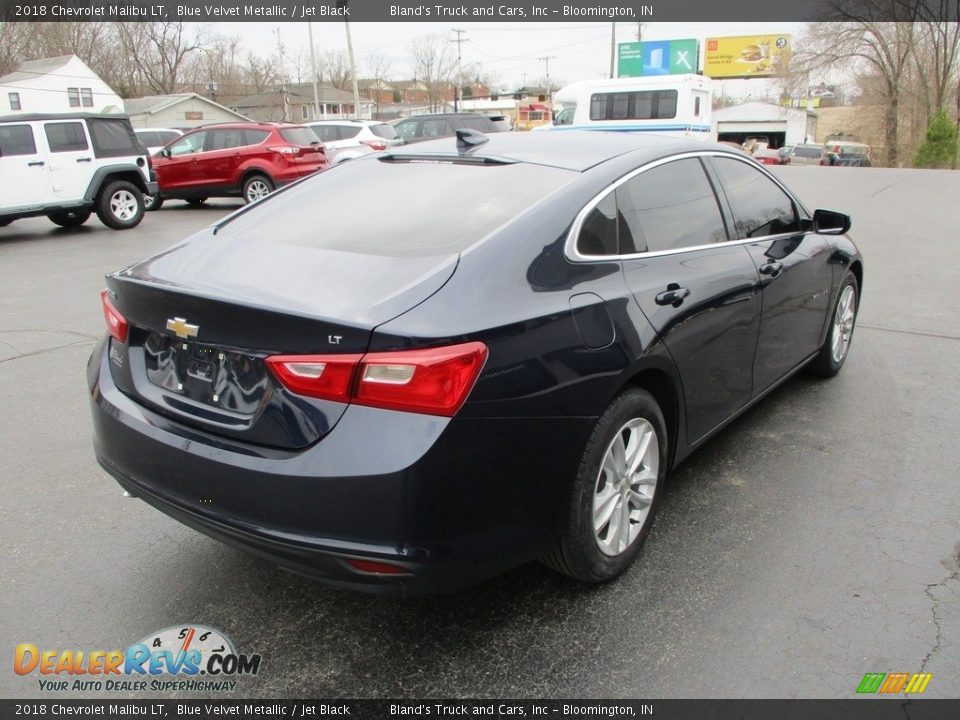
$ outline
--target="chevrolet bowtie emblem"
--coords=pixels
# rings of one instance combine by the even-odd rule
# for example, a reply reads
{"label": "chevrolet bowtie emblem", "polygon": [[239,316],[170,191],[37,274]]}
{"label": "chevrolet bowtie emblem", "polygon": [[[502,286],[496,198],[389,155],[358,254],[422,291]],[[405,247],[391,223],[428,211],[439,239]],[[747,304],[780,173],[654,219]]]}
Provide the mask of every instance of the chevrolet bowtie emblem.
{"label": "chevrolet bowtie emblem", "polygon": [[174,317],[166,321],[166,329],[172,331],[179,337],[184,339],[197,336],[199,329],[198,325],[187,323],[184,318]]}

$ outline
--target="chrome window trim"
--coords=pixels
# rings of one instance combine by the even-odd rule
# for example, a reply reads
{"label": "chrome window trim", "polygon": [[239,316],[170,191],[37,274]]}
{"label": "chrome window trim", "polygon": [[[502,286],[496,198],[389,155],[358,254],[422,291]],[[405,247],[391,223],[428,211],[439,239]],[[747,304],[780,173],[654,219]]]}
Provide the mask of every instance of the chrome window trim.
{"label": "chrome window trim", "polygon": [[[810,231],[801,231],[730,240],[719,242],[673,249],[622,254],[600,255],[584,255],[577,250],[577,242],[583,223],[592,210],[609,194],[625,183],[642,173],[673,161],[713,156],[732,159],[745,163],[758,170],[776,184],[795,205],[802,219],[809,219],[809,213],[799,200],[771,173],[753,159],[740,154],[718,150],[699,150],[681,153],[653,161],[631,171],[606,187],[586,204],[577,215],[568,233],[565,245],[565,255],[569,261],[580,263],[593,262],[605,262],[651,258],[759,242],[795,236]],[[704,172],[712,187],[712,178]],[[718,204],[718,210],[725,221],[721,207]]]}

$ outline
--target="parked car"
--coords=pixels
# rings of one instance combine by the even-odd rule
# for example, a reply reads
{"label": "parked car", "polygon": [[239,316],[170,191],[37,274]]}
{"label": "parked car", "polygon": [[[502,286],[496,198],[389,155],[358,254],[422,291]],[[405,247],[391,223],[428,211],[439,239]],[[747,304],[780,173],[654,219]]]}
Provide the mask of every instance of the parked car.
{"label": "parked car", "polygon": [[183,131],[177,129],[159,128],[137,128],[134,131],[138,139],[148,151],[152,155],[158,152],[166,145],[183,135]]}
{"label": "parked car", "polygon": [[324,145],[328,160],[333,165],[371,153],[401,145],[405,142],[399,135],[393,125],[384,122],[365,120],[330,120],[307,123]]}
{"label": "parked car", "polygon": [[807,366],[824,377],[838,373],[848,357],[862,283],[862,256],[847,237],[848,215],[807,208],[763,166],[724,145],[659,137],[590,132],[480,134],[467,131],[459,137],[393,149],[375,161],[346,162],[220,221],[163,252],[109,276],[102,298],[109,333],[97,344],[87,368],[96,457],[125,490],[205,534],[330,583],[374,591],[453,590],[535,558],[586,583],[607,581],[627,569],[650,530],[668,471],[793,373]]}
{"label": "parked car", "polygon": [[241,197],[248,203],[262,198],[277,188],[326,168],[328,164],[322,144],[313,131],[306,126],[286,123],[232,123],[207,126],[190,131],[168,144],[154,156],[153,162],[160,193],[151,198],[148,209],[156,210],[168,199],[175,198],[198,204],[210,197]]}
{"label": "parked car", "polygon": [[759,163],[767,165],[780,165],[785,164],[785,159],[781,153],[775,149],[764,148],[754,151],[753,156]]}
{"label": "parked car", "polygon": [[115,229],[129,229],[139,224],[144,214],[144,193],[155,192],[156,186],[150,177],[150,159],[135,135],[128,119],[122,116],[75,113],[71,114],[29,114],[0,117],[0,228],[19,218],[44,215],[61,227],[75,227],[85,223],[93,211],[106,226]]}
{"label": "parked car", "polygon": [[870,147],[864,144],[853,142],[828,142],[826,145],[828,152],[835,155],[833,165],[859,167],[871,167],[872,164],[869,155]]}
{"label": "parked car", "polygon": [[795,146],[791,152],[790,159],[792,165],[818,165],[823,164],[824,150],[823,146],[818,144],[801,144]]}
{"label": "parked car", "polygon": [[512,129],[509,118],[502,115],[486,115],[478,113],[442,113],[417,116],[394,121],[394,126],[397,132],[406,143],[413,143],[427,140],[454,136],[457,129],[468,129],[486,133],[506,132]]}

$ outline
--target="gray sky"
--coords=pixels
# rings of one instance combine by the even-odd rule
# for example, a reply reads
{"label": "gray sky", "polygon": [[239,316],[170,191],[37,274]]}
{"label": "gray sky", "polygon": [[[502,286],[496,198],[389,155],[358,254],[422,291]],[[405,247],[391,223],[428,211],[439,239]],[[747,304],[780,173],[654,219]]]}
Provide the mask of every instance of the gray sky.
{"label": "gray sky", "polygon": [[[451,38],[455,27],[466,31],[462,57],[464,63],[478,63],[505,87],[518,87],[526,80],[531,85],[544,76],[545,63],[537,58],[551,56],[550,73],[552,79],[566,83],[608,75],[609,70],[611,22],[538,23],[534,22],[499,23],[456,23],[381,22],[377,23],[350,23],[360,75],[365,75],[364,59],[370,52],[379,51],[391,62],[390,76],[394,79],[411,78],[413,73],[408,50],[410,40],[419,35],[441,33]],[[293,59],[299,52],[308,63],[308,31],[305,23],[261,23],[213,23],[212,27],[216,33],[241,36],[246,47],[264,56],[278,57],[276,28],[280,28],[286,56]],[[762,23],[644,23],[643,38],[653,40],[778,33],[799,35],[804,27],[801,23],[766,22]],[[346,49],[344,25],[339,22],[313,23],[314,41],[320,50]],[[724,92],[735,95],[762,94],[768,82],[761,80],[724,81]],[[637,23],[619,21],[616,26],[617,43],[636,40]],[[296,80],[293,61],[287,63],[287,73]]]}

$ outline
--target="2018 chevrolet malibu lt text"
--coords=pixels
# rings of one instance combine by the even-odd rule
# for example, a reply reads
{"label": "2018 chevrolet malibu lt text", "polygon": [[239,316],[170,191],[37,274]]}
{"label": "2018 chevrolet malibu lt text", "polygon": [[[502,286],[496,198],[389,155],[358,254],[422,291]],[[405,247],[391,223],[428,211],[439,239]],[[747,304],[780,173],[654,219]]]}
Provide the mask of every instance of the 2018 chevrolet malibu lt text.
{"label": "2018 chevrolet malibu lt text", "polygon": [[[425,592],[454,590],[535,558],[583,581],[604,582],[627,569],[650,530],[668,471],[735,417],[803,366],[827,377],[839,371],[848,355],[863,278],[862,256],[846,235],[851,220],[836,211],[809,212],[766,168],[726,146],[604,133],[482,134],[462,130],[453,138],[372,154],[301,181],[206,228],[163,253],[108,276],[102,303],[109,331],[94,351],[88,369],[98,460],[123,488],[193,528],[287,567],[336,584],[366,590]],[[373,213],[366,198],[380,198]]]}

